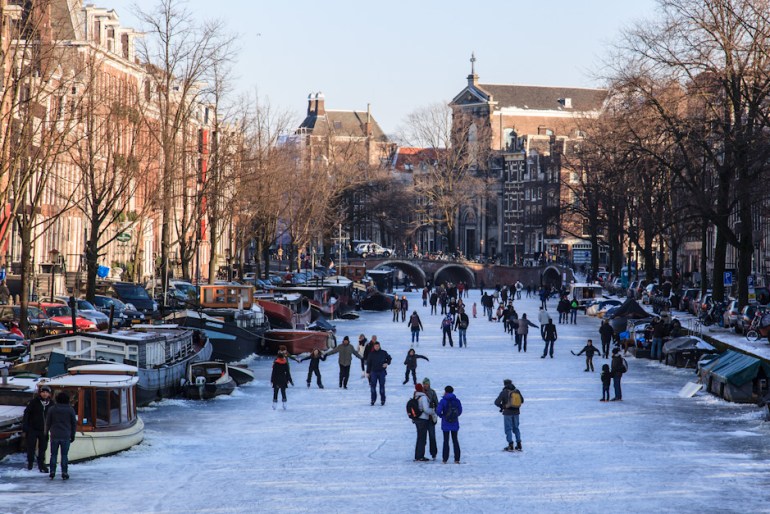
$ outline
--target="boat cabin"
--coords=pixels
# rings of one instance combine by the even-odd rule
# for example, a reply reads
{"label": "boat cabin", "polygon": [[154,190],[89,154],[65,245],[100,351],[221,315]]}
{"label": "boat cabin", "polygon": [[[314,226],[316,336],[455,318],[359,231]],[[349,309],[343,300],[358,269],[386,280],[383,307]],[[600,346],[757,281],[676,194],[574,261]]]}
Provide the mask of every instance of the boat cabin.
{"label": "boat cabin", "polygon": [[596,299],[602,298],[602,292],[603,290],[601,286],[597,284],[581,283],[570,284],[569,297],[570,302],[574,297],[582,309],[586,308],[587,304]]}
{"label": "boat cabin", "polygon": [[250,309],[253,302],[254,292],[254,286],[250,285],[223,284],[221,285],[200,285],[200,305],[205,308],[220,308],[243,309]]}

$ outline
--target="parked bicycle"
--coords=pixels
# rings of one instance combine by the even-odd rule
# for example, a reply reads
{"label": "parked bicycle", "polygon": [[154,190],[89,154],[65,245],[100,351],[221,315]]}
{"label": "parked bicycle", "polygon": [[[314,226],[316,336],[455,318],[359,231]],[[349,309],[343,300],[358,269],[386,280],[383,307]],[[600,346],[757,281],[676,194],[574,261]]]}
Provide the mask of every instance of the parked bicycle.
{"label": "parked bicycle", "polygon": [[705,326],[709,326],[716,323],[722,328],[724,325],[724,313],[727,306],[726,302],[712,302],[710,306],[701,314],[700,319],[701,323]]}

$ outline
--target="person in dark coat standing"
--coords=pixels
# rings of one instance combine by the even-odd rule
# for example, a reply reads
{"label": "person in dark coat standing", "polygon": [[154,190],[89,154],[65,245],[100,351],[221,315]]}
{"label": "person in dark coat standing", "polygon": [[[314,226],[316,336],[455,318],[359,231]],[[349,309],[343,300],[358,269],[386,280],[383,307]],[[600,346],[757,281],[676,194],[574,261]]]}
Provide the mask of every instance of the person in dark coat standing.
{"label": "person in dark coat standing", "polygon": [[409,320],[408,326],[411,330],[411,335],[412,337],[411,342],[413,343],[417,342],[419,345],[419,332],[424,329],[417,311],[414,311]]}
{"label": "person in dark coat standing", "polygon": [[408,300],[407,300],[406,296],[402,296],[401,303],[400,308],[401,306],[401,320],[402,322],[406,321],[406,314],[408,310],[409,306]]}
{"label": "person in dark coat standing", "polygon": [[579,356],[585,353],[586,357],[586,367],[583,371],[587,372],[589,371],[594,372],[593,358],[594,354],[599,353],[599,350],[595,347],[594,347],[591,339],[589,339],[583,349],[576,355]]}
{"label": "person in dark coat standing", "polygon": [[[496,399],[494,403],[500,410],[504,417],[504,428],[508,445],[504,450],[508,451],[521,450],[522,448],[521,437],[519,429],[519,420],[520,408],[512,406],[510,402],[512,393],[516,392],[520,395],[522,405],[524,400],[520,391],[518,391],[510,379],[504,379],[504,387]],[[512,443],[515,435],[516,446]]]}
{"label": "person in dark coat standing", "polygon": [[441,427],[443,434],[443,444],[442,459],[443,463],[447,463],[449,456],[449,440],[451,435],[453,447],[454,462],[459,464],[461,452],[458,439],[459,423],[459,417],[462,413],[462,405],[460,401],[454,394],[453,386],[449,385],[445,387],[445,393],[438,405],[436,412],[438,416],[442,419]]}
{"label": "person in dark coat standing", "polygon": [[607,319],[604,319],[601,325],[599,331],[601,340],[602,350],[601,348],[602,357],[606,359],[609,358],[610,350],[610,346],[614,331]]}
{"label": "person in dark coat standing", "polygon": [[602,399],[599,401],[605,402],[610,401],[610,387],[612,376],[609,365],[605,363],[602,367],[602,372],[600,377],[602,384]]}
{"label": "person in dark coat standing", "polygon": [[447,315],[443,318],[440,326],[442,330],[442,346],[446,346],[446,342],[448,337],[450,347],[453,347],[452,333],[453,321],[451,314],[445,314]]}
{"label": "person in dark coat standing", "polygon": [[458,332],[458,345],[461,349],[463,346],[467,348],[467,331],[469,324],[469,317],[465,312],[464,308],[460,308],[458,314],[456,318],[454,327]]}
{"label": "person in dark coat standing", "polygon": [[35,397],[29,401],[24,411],[22,424],[22,428],[25,435],[27,455],[27,469],[31,470],[36,460],[39,471],[48,474],[49,470],[45,463],[45,455],[48,444],[48,438],[46,428],[46,416],[52,405],[50,398],[51,394],[51,389],[47,386],[43,386]]}
{"label": "person in dark coat standing", "polygon": [[430,295],[429,299],[430,307],[430,314],[433,315],[437,313],[437,306],[439,297],[438,293],[434,290]]}
{"label": "person in dark coat standing", "polygon": [[311,361],[308,369],[307,380],[307,387],[310,388],[311,384],[312,375],[316,374],[317,383],[318,387],[322,389],[324,388],[320,372],[320,362],[326,360],[326,355],[316,348],[311,353],[311,354],[300,359],[296,362],[302,362],[309,359]]}
{"label": "person in dark coat standing", "polygon": [[388,365],[392,362],[391,356],[385,351],[381,349],[379,342],[376,341],[376,336],[372,336],[373,348],[367,357],[366,372],[369,380],[371,393],[371,405],[373,406],[377,399],[377,385],[379,382],[379,389],[381,405],[384,405],[386,400],[385,385]]}
{"label": "person in dark coat standing", "polygon": [[59,451],[61,451],[61,462],[62,480],[69,480],[68,469],[68,455],[70,444],[74,443],[76,434],[77,420],[76,414],[69,402],[70,399],[66,392],[59,392],[56,396],[56,404],[47,411],[46,418],[46,429],[50,437],[51,443],[50,453],[51,457],[49,478],[53,479],[55,476]]}
{"label": "person in dark coat standing", "polygon": [[[437,416],[434,414],[430,419],[431,422],[428,427],[429,448],[432,459],[435,460],[437,453],[436,433],[435,426],[438,420]],[[430,407],[435,410],[437,408],[439,400],[435,390],[432,389],[430,385],[430,378],[424,377],[422,382],[423,390],[429,401]]]}
{"label": "person in dark coat standing", "polygon": [[350,369],[352,363],[352,359],[354,356],[360,360],[363,367],[363,360],[360,354],[355,350],[351,344],[348,336],[344,336],[342,343],[333,349],[326,352],[326,356],[335,354],[339,354],[339,359],[338,361],[340,370],[339,375],[339,387],[342,388],[347,389]]}
{"label": "person in dark coat standing", "polygon": [[429,361],[427,357],[417,354],[414,349],[409,349],[407,355],[405,359],[404,364],[406,366],[405,377],[403,384],[408,383],[410,372],[412,376],[413,384],[416,384],[416,375],[417,359],[423,359]]}
{"label": "person in dark coat standing", "polygon": [[271,378],[271,383],[274,391],[272,407],[274,411],[277,406],[277,400],[279,389],[281,393],[283,410],[286,410],[287,397],[286,396],[286,389],[289,383],[293,384],[288,361],[288,353],[285,346],[281,345],[277,356],[273,364]]}
{"label": "person in dark coat standing", "polygon": [[553,358],[554,344],[557,339],[557,334],[556,327],[553,323],[551,318],[549,318],[548,322],[542,330],[542,336],[545,342],[544,354],[540,357],[544,359],[550,350],[550,357]]}
{"label": "person in dark coat standing", "polygon": [[626,364],[624,359],[620,354],[619,348],[614,348],[612,352],[611,369],[615,397],[610,400],[613,401],[622,401],[621,379],[626,370]]}

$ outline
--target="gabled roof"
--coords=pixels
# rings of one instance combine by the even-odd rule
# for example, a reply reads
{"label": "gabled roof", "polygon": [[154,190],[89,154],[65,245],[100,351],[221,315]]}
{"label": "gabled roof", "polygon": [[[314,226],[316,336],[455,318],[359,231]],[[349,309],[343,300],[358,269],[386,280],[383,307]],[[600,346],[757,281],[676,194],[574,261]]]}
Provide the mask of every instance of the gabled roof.
{"label": "gabled roof", "polygon": [[[316,136],[324,136],[331,135],[355,137],[366,137],[366,123],[368,114],[364,111],[337,111],[327,110],[321,115],[311,114],[306,117],[300,125],[298,129],[309,132]],[[369,115],[369,119],[371,134],[375,141],[387,142],[388,138],[374,118],[373,116]]]}
{"label": "gabled roof", "polygon": [[396,153],[393,165],[395,170],[400,171],[413,171],[424,163],[429,165],[438,160],[440,153],[440,149],[428,148],[404,147],[399,147]]}
{"label": "gabled roof", "polygon": [[[496,103],[498,108],[504,108],[508,107],[531,110],[547,110],[571,112],[584,112],[600,110],[607,96],[607,90],[599,89],[541,86],[478,84],[477,87],[491,96],[490,101]],[[565,99],[570,99],[571,107],[565,106]]]}

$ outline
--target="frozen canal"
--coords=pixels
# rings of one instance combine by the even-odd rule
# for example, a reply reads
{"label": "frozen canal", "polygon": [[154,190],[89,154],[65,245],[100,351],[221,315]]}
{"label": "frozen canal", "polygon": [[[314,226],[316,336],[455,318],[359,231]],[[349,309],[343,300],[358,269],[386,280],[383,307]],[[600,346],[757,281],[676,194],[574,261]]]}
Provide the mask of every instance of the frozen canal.
{"label": "frozen canal", "polygon": [[[624,402],[601,403],[600,368],[606,361],[599,359],[596,373],[583,373],[584,360],[573,356],[590,336],[597,342],[598,321],[580,315],[577,326],[560,326],[555,359],[541,359],[542,343],[534,328],[528,353],[517,353],[501,324],[471,318],[468,349],[440,347],[439,317],[430,315],[414,292],[409,305],[419,311],[426,329],[417,350],[431,361],[418,360],[418,379],[428,376],[439,393],[450,383],[465,407],[459,422],[463,464],[413,463],[415,429],[403,410],[413,385],[402,385],[409,333],[405,323],[391,323],[390,313],[364,313],[358,322],[337,322],[339,340],[346,334],[355,342],[359,333],[376,334],[394,360],[388,375],[386,406],[369,406],[369,389],[354,361],[349,390],[337,389],[337,356],[321,364],[326,390],[304,387],[308,362],[291,364],[295,387],[289,389],[288,411],[271,410],[270,360],[253,361],[258,380],[228,397],[205,403],[179,400],[166,401],[141,411],[147,431],[144,443],[123,454],[71,466],[69,483],[24,469],[24,457],[16,454],[0,463],[0,512],[114,513],[161,512],[646,512],[770,512],[770,427],[757,407],[733,405],[706,395],[680,400],[677,392],[694,374],[628,358],[630,371],[624,378]],[[503,418],[492,403],[509,377],[526,397],[520,418],[524,453],[504,453]],[[525,299],[516,303],[518,312],[536,320],[538,301]],[[468,300],[478,302],[478,290]]]}

